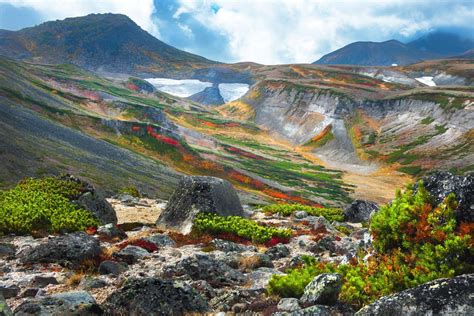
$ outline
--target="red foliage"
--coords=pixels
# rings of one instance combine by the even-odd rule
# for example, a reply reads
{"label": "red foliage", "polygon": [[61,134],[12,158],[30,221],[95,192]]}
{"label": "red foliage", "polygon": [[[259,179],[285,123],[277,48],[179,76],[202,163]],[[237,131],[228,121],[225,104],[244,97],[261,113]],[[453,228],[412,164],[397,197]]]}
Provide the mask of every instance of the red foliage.
{"label": "red foliage", "polygon": [[126,85],[127,87],[128,88],[135,91],[139,91],[140,89],[139,87],[132,83],[129,83]]}
{"label": "red foliage", "polygon": [[141,129],[141,127],[139,126],[132,126],[132,131],[135,132],[139,132]]}
{"label": "red foliage", "polygon": [[284,238],[275,236],[273,237],[265,243],[266,248],[267,247],[271,247],[276,245],[280,243],[285,244],[289,243],[290,238]]}
{"label": "red foliage", "polygon": [[149,252],[154,252],[158,250],[158,247],[154,244],[150,242],[143,239],[138,239],[134,240],[128,240],[121,243],[116,246],[120,249],[122,249],[130,245],[136,246],[144,249],[148,251]]}
{"label": "red foliage", "polygon": [[224,232],[222,233],[217,234],[217,238],[231,241],[236,243],[248,245],[251,244],[251,240],[250,242],[249,240],[236,235],[231,233]]}
{"label": "red foliage", "polygon": [[266,159],[262,157],[254,154],[247,151],[242,150],[238,148],[230,146],[223,147],[226,151],[234,153],[244,157],[256,160],[264,160]]}
{"label": "red foliage", "polygon": [[97,233],[97,227],[94,227],[90,226],[92,227],[87,227],[85,231],[88,235],[93,235]]}

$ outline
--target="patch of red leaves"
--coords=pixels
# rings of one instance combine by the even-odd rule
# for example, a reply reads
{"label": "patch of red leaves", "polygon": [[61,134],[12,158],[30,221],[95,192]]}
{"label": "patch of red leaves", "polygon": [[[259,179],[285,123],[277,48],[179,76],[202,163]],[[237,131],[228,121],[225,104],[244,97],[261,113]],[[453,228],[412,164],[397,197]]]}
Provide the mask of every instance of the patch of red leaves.
{"label": "patch of red leaves", "polygon": [[249,240],[236,235],[231,233],[224,232],[222,233],[218,233],[216,237],[220,239],[231,241],[237,243],[246,245],[250,245],[252,243]]}
{"label": "patch of red leaves", "polygon": [[291,238],[286,238],[274,236],[275,237],[273,237],[265,243],[265,246],[268,247],[272,247],[280,243],[285,244],[289,243],[290,239]]}
{"label": "patch of red leaves", "polygon": [[123,249],[129,245],[136,246],[144,249],[148,251],[149,252],[154,252],[158,250],[158,247],[154,244],[150,242],[143,239],[135,239],[137,240],[125,241],[119,244],[117,244],[117,246],[120,250]]}
{"label": "patch of red leaves", "polygon": [[85,231],[88,235],[95,235],[97,232],[97,227],[94,227],[90,226],[92,227],[87,227]]}
{"label": "patch of red leaves", "polygon": [[128,88],[135,91],[139,91],[140,89],[138,86],[132,83],[129,83],[126,85],[127,87]]}
{"label": "patch of red leaves", "polygon": [[266,159],[262,157],[254,154],[250,152],[242,150],[238,148],[230,146],[227,146],[223,148],[229,152],[237,154],[237,155],[252,159],[257,160],[264,160]]}

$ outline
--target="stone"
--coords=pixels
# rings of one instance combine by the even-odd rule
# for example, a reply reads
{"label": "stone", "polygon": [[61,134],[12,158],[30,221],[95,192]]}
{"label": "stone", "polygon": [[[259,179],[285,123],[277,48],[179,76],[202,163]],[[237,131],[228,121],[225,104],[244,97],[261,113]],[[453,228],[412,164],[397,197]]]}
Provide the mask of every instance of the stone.
{"label": "stone", "polygon": [[110,223],[105,225],[98,227],[97,232],[98,235],[104,238],[109,239],[123,239],[127,238],[127,236],[124,231],[123,231],[114,224]]}
{"label": "stone", "polygon": [[219,295],[210,300],[209,304],[214,311],[223,311],[225,312],[230,311],[235,304],[246,304],[254,300],[254,299],[258,299],[258,295],[262,292],[260,290],[256,291],[247,289],[234,289],[232,290],[225,290]]}
{"label": "stone", "polygon": [[104,310],[106,315],[147,315],[151,316],[158,315],[178,315],[198,313],[204,313],[209,311],[209,306],[203,297],[194,289],[189,285],[182,282],[152,278],[128,279],[123,286],[108,297],[103,305]]}
{"label": "stone", "polygon": [[128,266],[126,263],[122,262],[118,262],[107,260],[102,262],[101,262],[98,269],[99,274],[104,275],[111,274],[117,276],[128,270]]}
{"label": "stone", "polygon": [[307,217],[308,216],[307,212],[303,211],[297,211],[294,213],[294,217],[298,219],[302,219]]}
{"label": "stone", "polygon": [[133,206],[139,203],[139,199],[128,194],[121,194],[116,198],[123,204],[129,206]]}
{"label": "stone", "polygon": [[133,264],[137,262],[139,260],[143,258],[151,256],[150,255],[150,253],[146,250],[140,247],[131,245],[127,246],[121,250],[113,254],[113,257],[117,259],[125,262],[128,264]]}
{"label": "stone", "polygon": [[208,212],[217,214],[221,216],[243,216],[245,215],[238,196],[231,184],[226,180],[214,177],[200,176],[187,176],[182,178],[173,194],[170,198],[165,210],[161,213],[157,221],[157,226],[163,229],[174,230],[184,234],[188,234],[192,228],[195,216],[201,212]]}
{"label": "stone", "polygon": [[451,279],[438,279],[418,286],[395,294],[383,297],[359,310],[355,315],[405,315],[409,316],[424,315],[474,315],[474,274],[468,274],[455,277]]}
{"label": "stone", "polygon": [[336,232],[335,228],[334,228],[328,220],[322,216],[317,216],[319,217],[315,217],[314,220],[312,220],[314,230],[319,231],[325,230],[328,232]]}
{"label": "stone", "polygon": [[235,252],[239,253],[247,251],[251,251],[253,252],[257,251],[256,247],[238,244],[234,242],[220,239],[214,239],[211,243],[214,248],[221,251],[226,252]]}
{"label": "stone", "polygon": [[436,204],[440,203],[451,193],[455,194],[458,205],[455,213],[458,221],[474,222],[474,174],[470,174],[465,176],[458,176],[448,172],[437,172],[422,179],[426,189],[432,196]]}
{"label": "stone", "polygon": [[155,234],[144,238],[143,239],[153,244],[159,248],[160,247],[176,247],[176,242],[167,235],[165,234]]}
{"label": "stone", "polygon": [[15,246],[11,244],[5,243],[0,243],[0,258],[13,258],[15,255]]}
{"label": "stone", "polygon": [[20,291],[20,289],[17,285],[13,284],[0,284],[0,295],[4,297],[6,299],[10,298],[17,297]]}
{"label": "stone", "polygon": [[23,301],[14,311],[14,315],[52,315],[56,316],[65,315],[101,315],[103,314],[102,310],[93,297],[88,292],[82,291],[73,291],[71,292],[65,292],[31,299]]}
{"label": "stone", "polygon": [[51,284],[58,284],[58,282],[56,278],[47,276],[35,275],[31,281],[30,286],[38,288],[43,288]]}
{"label": "stone", "polygon": [[278,244],[266,250],[265,253],[266,254],[273,260],[277,260],[283,258],[288,257],[290,254],[289,248],[283,244]]}
{"label": "stone", "polygon": [[20,295],[20,297],[24,298],[29,297],[35,297],[39,291],[39,289],[37,288],[26,288]]}
{"label": "stone", "polygon": [[283,274],[283,273],[279,271],[272,268],[265,267],[261,267],[253,271],[248,274],[249,283],[248,288],[252,290],[264,290],[267,288],[269,281],[273,275],[278,274]]}
{"label": "stone", "polygon": [[5,300],[3,296],[0,293],[0,316],[13,316],[13,314],[11,310]]}
{"label": "stone", "polygon": [[314,253],[318,253],[322,251],[325,251],[336,252],[337,248],[336,238],[332,235],[326,235],[315,243],[316,244],[309,249]]}
{"label": "stone", "polygon": [[303,296],[300,299],[300,304],[303,306],[310,306],[318,304],[325,305],[332,305],[336,303],[342,286],[342,278],[340,274],[334,273],[324,273],[315,277],[305,288]]}
{"label": "stone", "polygon": [[98,259],[102,251],[100,245],[99,241],[83,232],[74,233],[52,238],[35,246],[25,249],[19,253],[20,261],[25,264],[44,263],[58,263],[64,266],[77,267],[85,261]]}
{"label": "stone", "polygon": [[206,281],[202,280],[199,280],[195,281],[191,281],[190,284],[193,288],[197,290],[202,296],[209,300],[216,296],[216,292],[212,286]]}
{"label": "stone", "polygon": [[[321,305],[315,305],[302,309],[297,310],[290,312],[278,312],[271,315],[273,316],[333,316],[346,315],[337,311],[334,307]],[[347,313],[347,315],[351,315],[353,314],[351,313]]]}
{"label": "stone", "polygon": [[379,207],[375,202],[368,201],[362,200],[356,200],[353,202],[344,209],[344,217],[345,221],[357,223],[368,222],[373,214],[378,211]]}
{"label": "stone", "polygon": [[185,275],[189,276],[192,280],[205,280],[214,287],[219,287],[227,285],[242,284],[247,280],[244,274],[230,267],[221,260],[218,260],[207,254],[200,254],[198,253],[185,258],[172,265],[166,266],[163,269],[163,273],[165,277],[185,276]]}
{"label": "stone", "polygon": [[88,277],[84,277],[81,281],[78,287],[83,290],[88,290],[106,287],[108,284],[106,281],[98,278]]}
{"label": "stone", "polygon": [[300,309],[298,299],[294,298],[282,298],[278,303],[277,307],[279,311],[283,311],[292,312]]}

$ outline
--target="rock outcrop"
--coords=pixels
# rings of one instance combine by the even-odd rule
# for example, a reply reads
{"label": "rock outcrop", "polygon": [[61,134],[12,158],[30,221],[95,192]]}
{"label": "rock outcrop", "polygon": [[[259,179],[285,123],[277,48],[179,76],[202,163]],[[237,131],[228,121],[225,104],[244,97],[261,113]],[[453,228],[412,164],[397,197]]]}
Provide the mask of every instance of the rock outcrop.
{"label": "rock outcrop", "polygon": [[217,84],[213,84],[212,88],[211,86],[206,88],[202,91],[192,95],[187,98],[195,102],[206,105],[221,105],[225,103],[224,99],[223,98],[220,93],[220,91]]}
{"label": "rock outcrop", "polygon": [[166,208],[157,220],[157,226],[163,229],[175,230],[185,234],[190,232],[192,228],[195,216],[200,212],[208,212],[215,213],[222,216],[245,216],[238,195],[230,183],[226,180],[214,177],[198,176],[189,176],[183,178],[179,183],[177,188],[171,196]]}
{"label": "rock outcrop", "polygon": [[330,274],[324,273],[315,277],[305,288],[303,296],[300,299],[300,304],[303,306],[309,306],[318,304],[327,305],[331,305],[336,303],[342,286],[342,276],[336,273]]}
{"label": "rock outcrop", "polygon": [[371,217],[374,213],[378,211],[379,207],[376,203],[370,201],[360,200],[356,200],[344,209],[344,217],[345,221],[358,223],[365,222],[369,221]]}
{"label": "rock outcrop", "polygon": [[450,279],[438,279],[410,289],[388,296],[383,297],[371,304],[364,307],[355,314],[357,315],[386,315],[390,316],[401,315],[474,315],[474,309],[473,303],[474,297],[474,274],[469,274],[460,276]]}

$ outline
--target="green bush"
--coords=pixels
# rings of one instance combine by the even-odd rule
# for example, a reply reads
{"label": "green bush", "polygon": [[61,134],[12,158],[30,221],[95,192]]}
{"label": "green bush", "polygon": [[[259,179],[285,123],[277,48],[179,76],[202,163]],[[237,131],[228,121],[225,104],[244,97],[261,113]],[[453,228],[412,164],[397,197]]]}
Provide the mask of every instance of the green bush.
{"label": "green bush", "polygon": [[211,213],[199,213],[196,217],[194,223],[195,223],[195,227],[198,231],[212,234],[229,233],[252,241],[258,243],[264,243],[268,241],[273,237],[284,238],[289,238],[292,234],[291,230],[264,226],[259,224],[254,221],[237,216],[221,216]]}
{"label": "green bush", "polygon": [[349,264],[340,265],[319,263],[309,260],[300,268],[288,270],[286,275],[274,275],[270,281],[268,291],[273,294],[284,296],[300,297],[305,286],[316,276],[321,273],[332,272],[340,273],[344,279],[339,299],[357,307],[372,302],[382,296],[401,291],[438,278],[453,276],[474,271],[472,260],[474,254],[471,246],[473,229],[473,223],[456,223],[454,211],[457,205],[452,194],[437,206],[433,205],[431,197],[420,181],[416,194],[410,185],[403,194],[398,192],[396,198],[384,207],[371,218],[370,230],[374,239],[373,244],[375,249],[366,253],[361,253]]}
{"label": "green bush", "polygon": [[98,226],[98,221],[94,218],[92,214],[70,202],[70,199],[78,196],[81,191],[81,184],[72,181],[62,180],[51,177],[40,179],[26,179],[22,181],[15,187],[6,191],[0,191],[0,234],[6,234],[10,233],[21,234],[28,234],[35,231],[60,232],[66,232],[82,230],[88,227],[94,226]]}
{"label": "green bush", "polygon": [[136,187],[131,186],[129,187],[125,187],[119,190],[119,193],[123,194],[127,194],[133,197],[134,197],[138,198],[142,196],[141,195],[139,191]]}
{"label": "green bush", "polygon": [[279,214],[283,216],[289,216],[298,211],[304,211],[310,215],[317,216],[321,216],[325,217],[328,221],[343,221],[344,218],[342,209],[336,208],[323,208],[315,207],[299,204],[272,204],[265,206],[262,210],[265,212],[275,213]]}

